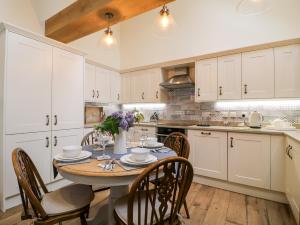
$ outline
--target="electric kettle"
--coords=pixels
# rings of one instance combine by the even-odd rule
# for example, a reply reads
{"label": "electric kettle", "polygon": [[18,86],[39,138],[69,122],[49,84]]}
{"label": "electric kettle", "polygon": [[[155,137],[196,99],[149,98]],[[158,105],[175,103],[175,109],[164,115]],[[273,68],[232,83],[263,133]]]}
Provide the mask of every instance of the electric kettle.
{"label": "electric kettle", "polygon": [[262,124],[262,118],[263,120],[262,114],[256,111],[253,112],[252,111],[249,117],[249,127],[252,128],[261,128]]}

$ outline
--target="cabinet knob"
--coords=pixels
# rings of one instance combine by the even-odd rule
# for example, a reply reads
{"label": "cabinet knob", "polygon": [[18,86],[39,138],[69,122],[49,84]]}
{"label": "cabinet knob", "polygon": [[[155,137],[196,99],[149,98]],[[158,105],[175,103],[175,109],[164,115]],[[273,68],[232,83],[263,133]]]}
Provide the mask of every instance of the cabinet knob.
{"label": "cabinet knob", "polygon": [[92,90],[92,98],[96,97],[95,96],[95,90]]}
{"label": "cabinet knob", "polygon": [[97,98],[99,98],[99,90],[97,90]]}
{"label": "cabinet knob", "polygon": [[233,137],[230,137],[230,147],[233,148],[234,147],[233,144]]}
{"label": "cabinet knob", "polygon": [[142,96],[141,96],[144,101],[144,92],[142,92]]}
{"label": "cabinet knob", "polygon": [[198,94],[197,94],[199,98],[200,96],[200,88],[197,89]]}
{"label": "cabinet knob", "polygon": [[46,137],[46,143],[45,147],[48,148],[49,148],[49,137]]}
{"label": "cabinet knob", "polygon": [[288,156],[292,161],[293,157],[290,152],[293,148],[290,144],[287,150],[287,154]]}
{"label": "cabinet knob", "polygon": [[57,115],[54,115],[54,125],[56,126],[58,123],[58,119]]}
{"label": "cabinet knob", "polygon": [[219,95],[221,96],[223,94],[222,91],[222,86],[219,86]]}
{"label": "cabinet knob", "polygon": [[120,94],[118,92],[117,96],[117,100],[120,100]]}
{"label": "cabinet knob", "polygon": [[244,94],[248,94],[248,89],[247,91],[248,85],[246,83],[244,86]]}
{"label": "cabinet knob", "polygon": [[50,122],[50,118],[49,115],[46,115],[46,126],[49,126]]}
{"label": "cabinet knob", "polygon": [[158,99],[158,91],[156,91],[156,99]]}
{"label": "cabinet knob", "polygon": [[54,146],[56,147],[58,143],[57,136],[54,136]]}
{"label": "cabinet knob", "polygon": [[201,132],[202,135],[211,135],[211,132]]}

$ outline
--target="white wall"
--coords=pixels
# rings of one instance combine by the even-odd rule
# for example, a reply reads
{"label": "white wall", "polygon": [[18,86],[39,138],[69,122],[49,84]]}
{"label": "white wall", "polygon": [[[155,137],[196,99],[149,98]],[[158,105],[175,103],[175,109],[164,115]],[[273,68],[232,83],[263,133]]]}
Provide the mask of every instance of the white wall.
{"label": "white wall", "polygon": [[36,15],[31,3],[30,0],[0,0],[0,22],[2,21],[7,22],[37,33],[42,33],[42,30],[39,24],[37,15]]}
{"label": "white wall", "polygon": [[161,33],[155,19],[157,16],[159,9],[154,10],[121,23],[121,69],[125,69],[157,63],[200,55],[208,53],[215,52],[242,47],[280,40],[300,37],[300,0],[269,0],[271,8],[263,14],[248,16],[241,15],[237,12],[236,8],[240,0],[175,0],[177,1],[168,5],[177,25],[165,33]]}
{"label": "white wall", "polygon": [[[116,69],[120,69],[120,29],[119,25],[117,25],[112,27],[116,41],[117,43],[109,47],[103,42],[103,36],[104,32],[103,30],[84,37],[75,41],[70,43],[70,45],[86,53],[87,53],[87,59],[89,59],[105,65]],[[74,0],[31,0],[32,4],[35,9],[38,16],[40,24],[44,31],[44,24],[45,20],[58,12],[69,5],[76,1]]]}

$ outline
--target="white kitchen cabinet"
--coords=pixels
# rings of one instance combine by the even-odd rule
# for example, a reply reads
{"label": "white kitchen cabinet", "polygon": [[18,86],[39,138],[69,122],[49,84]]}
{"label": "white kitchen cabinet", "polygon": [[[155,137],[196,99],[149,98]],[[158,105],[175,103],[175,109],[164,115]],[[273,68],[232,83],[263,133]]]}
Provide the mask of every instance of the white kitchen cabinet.
{"label": "white kitchen cabinet", "polygon": [[9,32],[7,38],[8,42],[6,47],[7,51],[6,60],[6,91],[5,104],[6,128],[5,133],[10,134],[45,131],[51,130],[51,87],[52,65],[52,47],[46,44]]}
{"label": "white kitchen cabinet", "polygon": [[151,103],[159,103],[164,102],[167,98],[166,90],[161,87],[160,84],[161,83],[163,82],[163,76],[161,68],[155,68],[153,69],[149,69],[148,71],[148,75],[150,78],[150,82],[148,86],[150,89],[149,88],[148,101]]}
{"label": "white kitchen cabinet", "polygon": [[95,77],[95,66],[86,63],[85,66],[85,80],[84,78],[85,83],[84,90],[85,88],[84,94],[85,92],[85,101],[88,102],[92,102],[96,101],[96,97],[95,82],[96,82]]}
{"label": "white kitchen cabinet", "polygon": [[273,49],[264,50],[242,53],[242,86],[243,88],[242,93],[242,97],[245,99],[274,98],[274,54]]}
{"label": "white kitchen cabinet", "polygon": [[133,101],[133,81],[132,74],[130,73],[126,73],[121,75],[121,102],[124,103],[132,103]]}
{"label": "white kitchen cabinet", "polygon": [[53,126],[53,130],[70,129],[79,128],[83,128],[84,120],[83,116],[84,114],[84,78],[83,74],[84,64],[84,59],[82,56],[74,54],[70,52],[56,48],[53,48],[53,64],[52,87],[52,110],[53,118],[52,122]]}
{"label": "white kitchen cabinet", "polygon": [[299,190],[300,184],[300,146],[299,142],[297,142],[287,137],[287,141],[285,163],[286,167],[285,168],[285,189],[286,195],[288,200],[297,224],[300,224],[300,188]]}
{"label": "white kitchen cabinet", "polygon": [[146,73],[143,71],[136,71],[131,75],[133,79],[133,94],[132,99],[134,103],[141,103],[146,101],[148,94],[149,86],[149,82],[150,80]]}
{"label": "white kitchen cabinet", "polygon": [[190,144],[191,149],[190,150],[190,159],[192,163],[194,170],[194,174],[225,180],[227,180],[227,132],[221,132],[193,130],[188,130],[188,137]]}
{"label": "white kitchen cabinet", "polygon": [[[62,153],[62,148],[65,146],[77,145],[81,145],[81,141],[83,138],[83,129],[70,129],[72,130],[68,130],[54,131],[52,133],[52,154],[51,158],[53,161],[54,156],[60,153]],[[54,180],[53,169],[51,172],[51,181],[62,179],[62,178],[59,174]]]}
{"label": "white kitchen cabinet", "polygon": [[228,180],[232,182],[266,189],[270,189],[270,135],[255,134],[233,133],[228,133]]}
{"label": "white kitchen cabinet", "polygon": [[241,99],[241,81],[242,75],[241,58],[241,54],[234,54],[236,55],[231,55],[218,58],[218,99],[225,100]]}
{"label": "white kitchen cabinet", "polygon": [[111,91],[110,76],[109,71],[103,68],[97,67],[96,66],[96,71],[95,75],[96,79],[96,101],[102,103],[107,103],[111,102]]}
{"label": "white kitchen cabinet", "polygon": [[271,190],[281,192],[285,192],[284,178],[285,174],[285,150],[284,152],[285,146],[285,138],[282,134],[281,136],[276,135],[272,135],[271,138],[271,186]]}
{"label": "white kitchen cabinet", "polygon": [[218,94],[217,85],[218,73],[217,58],[212,58],[214,59],[203,60],[196,62],[195,86],[195,100],[196,102],[207,101],[213,101],[217,100],[217,92]]}
{"label": "white kitchen cabinet", "polygon": [[117,72],[113,71],[109,71],[110,77],[111,96],[111,102],[114,103],[120,103],[120,99],[121,93],[120,94],[121,89],[121,85],[120,74]]}
{"label": "white kitchen cabinet", "polygon": [[292,46],[279,47],[274,49],[275,59],[275,97],[279,98],[284,97],[300,97],[300,45],[290,45]]}
{"label": "white kitchen cabinet", "polygon": [[51,151],[51,132],[41,132],[37,133],[33,133],[12,135],[6,135],[5,154],[5,173],[4,178],[5,197],[9,197],[19,193],[19,191],[16,176],[13,168],[12,161],[12,153],[15,148],[19,147],[23,149],[30,157],[37,168],[42,178],[45,183],[49,183],[51,179],[50,178],[52,168]]}

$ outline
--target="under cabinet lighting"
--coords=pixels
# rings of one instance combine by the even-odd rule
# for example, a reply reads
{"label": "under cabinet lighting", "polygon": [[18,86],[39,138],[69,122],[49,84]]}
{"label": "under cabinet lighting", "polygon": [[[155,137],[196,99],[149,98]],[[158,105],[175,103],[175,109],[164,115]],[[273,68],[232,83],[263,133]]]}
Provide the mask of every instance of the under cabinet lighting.
{"label": "under cabinet lighting", "polygon": [[153,110],[161,110],[165,108],[166,106],[166,104],[162,103],[156,103],[142,104],[136,103],[138,104],[123,104],[123,106],[122,106],[124,110],[144,109]]}

